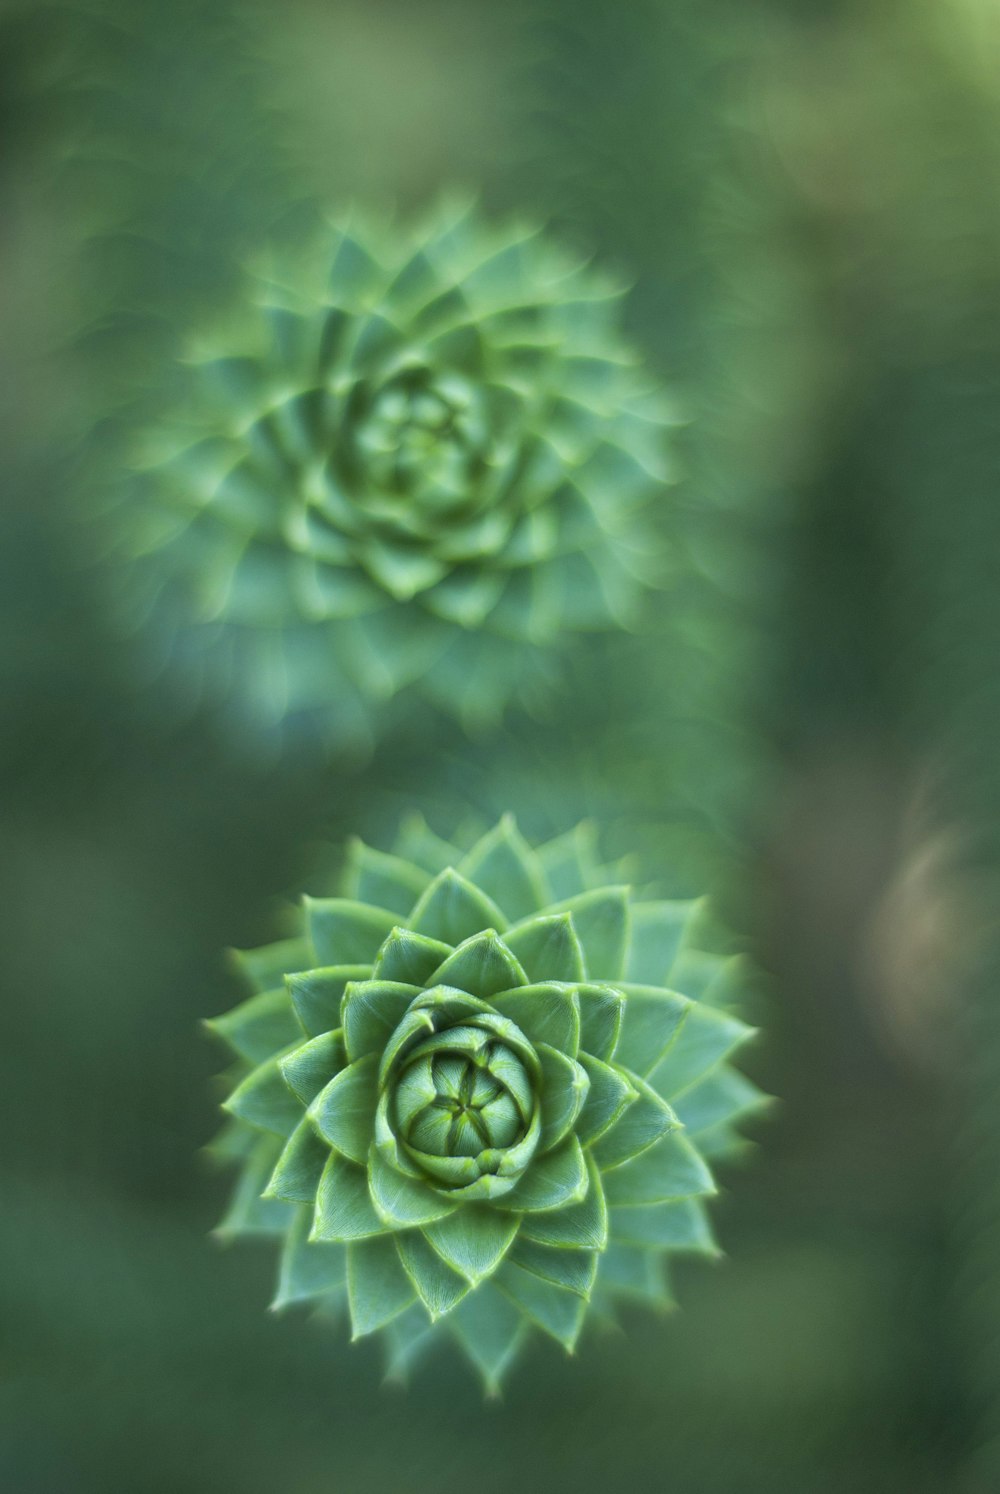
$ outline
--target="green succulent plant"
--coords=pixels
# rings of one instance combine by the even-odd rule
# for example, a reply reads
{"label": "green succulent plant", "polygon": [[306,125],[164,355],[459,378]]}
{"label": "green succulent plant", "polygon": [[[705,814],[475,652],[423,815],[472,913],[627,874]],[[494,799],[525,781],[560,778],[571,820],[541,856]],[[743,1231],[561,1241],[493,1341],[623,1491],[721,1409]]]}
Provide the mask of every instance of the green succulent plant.
{"label": "green succulent plant", "polygon": [[553,644],[573,630],[627,626],[658,567],[643,508],[669,479],[669,404],[617,333],[622,288],[527,227],[491,228],[466,204],[440,207],[421,225],[333,224],[310,255],[255,271],[241,312],[191,348],[181,400],[141,442],[124,509],[138,612],[161,652],[180,654],[218,688],[219,680],[264,722],[313,715],[335,739],[371,737],[373,711],[410,684],[473,728],[495,721],[514,693],[529,701],[551,686]]}
{"label": "green succulent plant", "polygon": [[586,826],[532,850],[509,817],[466,848],[440,840],[418,819],[404,826],[391,855],[354,841],[338,897],[306,899],[294,937],[237,956],[255,994],[210,1025],[238,1056],[219,1153],[240,1162],[241,1176],[221,1234],[274,1234],[283,1240],[276,1307],[310,1299],[330,1313],[346,1304],[355,1337],[384,1331],[392,1370],[402,1373],[421,1349],[449,1335],[471,1359],[491,1392],[531,1331],[537,1328],[572,1351],[589,1312],[606,1317],[619,1299],[662,1307],[669,1299],[663,1262],[671,1251],[715,1252],[704,1201],[716,1190],[708,1162],[740,1145],[734,1122],[761,1103],[761,1093],[727,1061],[752,1030],[729,1009],[742,984],[741,964],[699,948],[700,903],[636,899],[598,856]]}

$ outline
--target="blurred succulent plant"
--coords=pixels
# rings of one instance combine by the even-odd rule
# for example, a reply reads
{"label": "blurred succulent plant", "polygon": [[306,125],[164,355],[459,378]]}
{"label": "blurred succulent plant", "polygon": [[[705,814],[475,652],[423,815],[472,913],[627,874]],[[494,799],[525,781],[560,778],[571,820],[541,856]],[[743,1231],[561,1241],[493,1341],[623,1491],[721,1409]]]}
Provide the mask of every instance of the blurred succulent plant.
{"label": "blurred succulent plant", "polygon": [[277,1306],[309,1299],[334,1312],[346,1301],[355,1337],[385,1330],[392,1370],[402,1372],[423,1347],[449,1334],[471,1359],[492,1392],[531,1329],[541,1329],[572,1351],[589,1311],[607,1317],[618,1298],[660,1307],[669,1301],[663,1258],[671,1251],[715,1252],[703,1200],[715,1191],[708,1161],[740,1145],[733,1123],[763,1097],[727,1060],[752,1031],[727,1008],[741,989],[741,964],[698,948],[699,903],[637,900],[598,857],[586,826],[532,850],[508,817],[466,849],[440,840],[418,819],[405,826],[391,855],[353,842],[340,896],[306,901],[296,937],[237,956],[255,994],[211,1025],[238,1057],[219,1152],[243,1169],[222,1234],[264,1233],[283,1238]]}
{"label": "blurred succulent plant", "polygon": [[551,647],[567,631],[627,625],[658,568],[640,510],[671,476],[666,432],[672,411],[615,330],[622,288],[527,228],[491,229],[466,204],[445,206],[411,230],[368,222],[334,227],[309,258],[257,271],[240,317],[192,350],[181,402],[145,440],[130,479],[125,514],[142,616],[152,613],[169,629],[169,650],[183,652],[217,683],[221,672],[259,717],[278,723],[299,712],[318,716],[335,739],[370,737],[372,709],[410,683],[472,728],[495,721],[514,692],[529,700],[551,684]]}

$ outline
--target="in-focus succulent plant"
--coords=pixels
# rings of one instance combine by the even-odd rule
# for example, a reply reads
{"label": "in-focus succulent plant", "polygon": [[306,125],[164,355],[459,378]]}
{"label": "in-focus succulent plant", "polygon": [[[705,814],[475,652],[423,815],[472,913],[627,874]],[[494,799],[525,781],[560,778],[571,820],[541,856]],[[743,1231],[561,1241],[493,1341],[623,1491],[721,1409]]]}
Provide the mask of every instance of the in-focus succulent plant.
{"label": "in-focus succulent plant", "polygon": [[346,1301],[355,1337],[385,1330],[392,1367],[400,1372],[434,1337],[453,1336],[493,1390],[528,1333],[536,1327],[572,1350],[589,1311],[608,1315],[616,1298],[661,1306],[669,1300],[663,1260],[669,1251],[715,1251],[703,1201],[715,1191],[708,1161],[739,1144],[733,1122],[761,1102],[760,1092],[727,1061],[751,1031],[729,1008],[741,982],[739,963],[698,949],[698,903],[636,900],[597,856],[586,826],[532,850],[507,818],[466,849],[441,841],[419,820],[404,826],[392,855],[353,842],[340,897],[306,899],[298,935],[237,957],[256,993],[211,1025],[239,1057],[219,1152],[241,1162],[241,1176],[222,1234],[265,1233],[284,1238],[276,1306],[309,1299],[332,1311]]}
{"label": "in-focus succulent plant", "polygon": [[310,256],[255,272],[241,313],[191,349],[183,402],[144,438],[124,510],[143,626],[168,629],[166,645],[271,721],[314,713],[334,738],[370,736],[372,709],[410,684],[473,727],[496,719],[515,691],[528,700],[551,682],[551,647],[572,630],[627,625],[655,568],[651,535],[639,512],[669,478],[668,405],[616,331],[622,288],[528,228],[488,229],[468,203],[443,207],[414,229],[357,221],[330,229]]}

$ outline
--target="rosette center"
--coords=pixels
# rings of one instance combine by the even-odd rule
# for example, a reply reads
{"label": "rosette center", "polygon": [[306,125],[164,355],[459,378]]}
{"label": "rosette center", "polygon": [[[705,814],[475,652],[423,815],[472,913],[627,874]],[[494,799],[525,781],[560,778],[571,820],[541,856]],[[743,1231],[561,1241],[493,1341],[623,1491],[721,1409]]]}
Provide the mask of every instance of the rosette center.
{"label": "rosette center", "polygon": [[425,508],[446,510],[470,498],[470,485],[475,483],[488,458],[489,435],[476,388],[457,376],[436,376],[426,368],[407,368],[374,392],[356,435],[367,487],[385,497],[414,502]]}
{"label": "rosette center", "polygon": [[501,1041],[489,1041],[475,1052],[463,1051],[463,1030],[455,1030],[455,1048],[436,1046],[430,1053],[418,1048],[399,1076],[394,1095],[396,1121],[401,1135],[414,1150],[435,1158],[479,1157],[485,1152],[507,1152],[525,1139],[532,1115],[532,1088],[523,1062]]}

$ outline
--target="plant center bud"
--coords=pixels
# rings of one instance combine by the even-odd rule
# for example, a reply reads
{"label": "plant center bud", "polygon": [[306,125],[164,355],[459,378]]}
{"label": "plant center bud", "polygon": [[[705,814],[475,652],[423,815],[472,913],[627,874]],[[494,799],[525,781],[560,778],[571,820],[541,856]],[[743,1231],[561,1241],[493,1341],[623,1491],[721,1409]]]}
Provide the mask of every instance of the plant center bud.
{"label": "plant center bud", "polygon": [[447,510],[469,498],[471,485],[482,467],[488,446],[488,432],[480,413],[475,390],[457,377],[437,379],[427,369],[409,369],[398,375],[375,393],[356,436],[367,487],[386,497],[410,500],[431,511]]}
{"label": "plant center bud", "polygon": [[530,1110],[530,1083],[521,1061],[502,1043],[494,1040],[475,1053],[447,1050],[426,1054],[416,1053],[401,1075],[395,1093],[396,1120],[410,1147],[434,1157],[477,1157],[486,1152],[506,1150],[521,1141],[527,1129],[526,1107]]}

